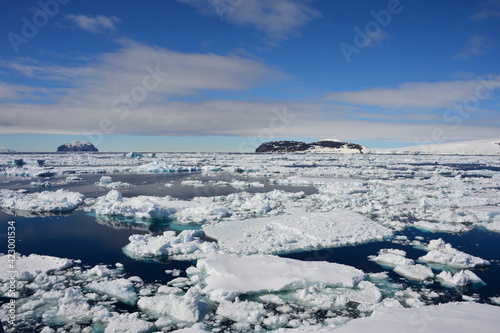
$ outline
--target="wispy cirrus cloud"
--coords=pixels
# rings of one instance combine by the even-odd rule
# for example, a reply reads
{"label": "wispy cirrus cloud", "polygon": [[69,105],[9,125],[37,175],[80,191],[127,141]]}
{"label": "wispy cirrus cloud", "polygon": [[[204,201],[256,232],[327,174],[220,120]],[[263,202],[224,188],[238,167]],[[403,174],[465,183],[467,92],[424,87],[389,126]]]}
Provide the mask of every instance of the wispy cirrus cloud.
{"label": "wispy cirrus cloud", "polygon": [[475,56],[485,55],[491,52],[492,48],[491,46],[492,42],[485,37],[477,34],[470,37],[466,42],[464,46],[464,50],[458,54],[454,56],[454,59],[462,60],[466,60],[470,59]]}
{"label": "wispy cirrus cloud", "polygon": [[308,5],[308,1],[288,0],[275,0],[271,1],[267,0],[178,0],[178,1],[192,6],[198,9],[202,14],[210,16],[217,16],[222,20],[226,20],[232,24],[240,26],[251,26],[265,33],[267,37],[275,41],[284,40],[298,34],[300,29],[310,21],[321,16],[320,12]]}
{"label": "wispy cirrus cloud", "polygon": [[77,27],[83,30],[93,33],[99,33],[108,32],[116,30],[116,24],[120,22],[120,19],[115,16],[106,16],[100,15],[90,16],[79,14],[78,15],[72,14],[67,14],[65,17],[66,19],[71,21],[76,24]]}

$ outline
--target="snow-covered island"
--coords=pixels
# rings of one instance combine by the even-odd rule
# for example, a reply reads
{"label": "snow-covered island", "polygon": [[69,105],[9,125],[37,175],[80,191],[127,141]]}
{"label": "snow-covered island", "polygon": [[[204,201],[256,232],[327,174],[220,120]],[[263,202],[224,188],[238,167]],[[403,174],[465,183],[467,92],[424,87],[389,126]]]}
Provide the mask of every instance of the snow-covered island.
{"label": "snow-covered island", "polygon": [[57,148],[57,152],[72,151],[77,151],[94,152],[98,152],[98,149],[93,145],[89,142],[86,142],[75,141],[61,145]]}
{"label": "snow-covered island", "polygon": [[297,141],[284,140],[265,142],[260,145],[256,150],[257,153],[264,152],[293,153],[293,152],[312,153],[363,153],[363,150],[367,147],[354,143],[344,142],[334,139],[326,139],[315,142],[308,143]]}

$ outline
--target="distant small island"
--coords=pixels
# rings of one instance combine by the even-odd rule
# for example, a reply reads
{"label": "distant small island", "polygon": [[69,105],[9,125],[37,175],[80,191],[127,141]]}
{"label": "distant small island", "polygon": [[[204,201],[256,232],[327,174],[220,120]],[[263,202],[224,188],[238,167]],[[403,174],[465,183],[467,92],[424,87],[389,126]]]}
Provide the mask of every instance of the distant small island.
{"label": "distant small island", "polygon": [[73,142],[61,145],[57,148],[57,152],[67,152],[71,151],[75,152],[79,151],[90,152],[98,152],[98,149],[88,142],[73,141]]}
{"label": "distant small island", "polygon": [[0,147],[0,153],[15,153],[16,151],[12,149],[4,147]]}
{"label": "distant small island", "polygon": [[293,152],[314,153],[363,153],[363,149],[367,148],[359,144],[341,141],[333,139],[327,139],[311,143],[307,143],[299,141],[284,140],[267,142],[263,143],[257,148],[255,152],[268,152],[289,153]]}

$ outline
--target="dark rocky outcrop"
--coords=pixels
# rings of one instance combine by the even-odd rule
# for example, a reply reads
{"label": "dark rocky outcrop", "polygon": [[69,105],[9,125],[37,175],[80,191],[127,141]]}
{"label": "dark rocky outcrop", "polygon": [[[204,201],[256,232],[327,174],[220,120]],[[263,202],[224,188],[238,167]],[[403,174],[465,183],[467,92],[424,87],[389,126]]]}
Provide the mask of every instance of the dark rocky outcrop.
{"label": "dark rocky outcrop", "polygon": [[74,141],[73,142],[61,145],[57,148],[57,152],[67,152],[71,151],[78,152],[82,151],[85,152],[98,152],[98,149],[94,147],[91,143],[87,142],[84,142]]}
{"label": "dark rocky outcrop", "polygon": [[282,153],[315,151],[315,152],[323,150],[326,152],[332,151],[332,149],[342,150],[347,149],[357,152],[362,153],[364,146],[354,143],[330,140],[324,140],[312,143],[308,143],[297,141],[283,140],[278,141],[272,141],[263,143],[257,148],[255,152],[278,152]]}

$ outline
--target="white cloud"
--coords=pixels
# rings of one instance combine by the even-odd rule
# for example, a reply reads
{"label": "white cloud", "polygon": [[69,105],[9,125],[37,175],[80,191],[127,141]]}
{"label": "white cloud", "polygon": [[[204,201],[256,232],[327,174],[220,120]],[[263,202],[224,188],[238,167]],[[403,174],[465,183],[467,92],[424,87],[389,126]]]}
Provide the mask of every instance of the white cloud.
{"label": "white cloud", "polygon": [[338,102],[351,103],[356,105],[373,106],[388,108],[444,108],[451,107],[456,103],[460,103],[470,96],[474,97],[478,90],[482,97],[487,94],[488,89],[494,89],[500,87],[500,76],[494,76],[490,78],[484,78],[484,81],[477,80],[442,82],[415,82],[405,83],[394,89],[386,88],[376,88],[359,91],[346,91],[329,94],[327,98]]}
{"label": "white cloud", "polygon": [[115,24],[121,21],[115,16],[106,16],[100,15],[92,16],[68,14],[65,17],[65,18],[72,21],[80,28],[86,31],[94,33],[98,33],[115,30],[116,28]]}
{"label": "white cloud", "polygon": [[465,44],[464,49],[461,53],[455,55],[454,59],[463,60],[467,60],[474,56],[479,56],[488,54],[491,50],[491,44],[489,40],[485,37],[481,35],[474,35],[469,38]]}
{"label": "white cloud", "polygon": [[233,24],[241,26],[248,25],[264,32],[267,36],[273,40],[280,40],[287,39],[297,34],[299,29],[305,25],[311,20],[319,17],[320,13],[306,3],[310,1],[290,0],[184,0],[177,1],[196,7],[202,13],[206,15],[217,16],[222,20],[226,20]]}

